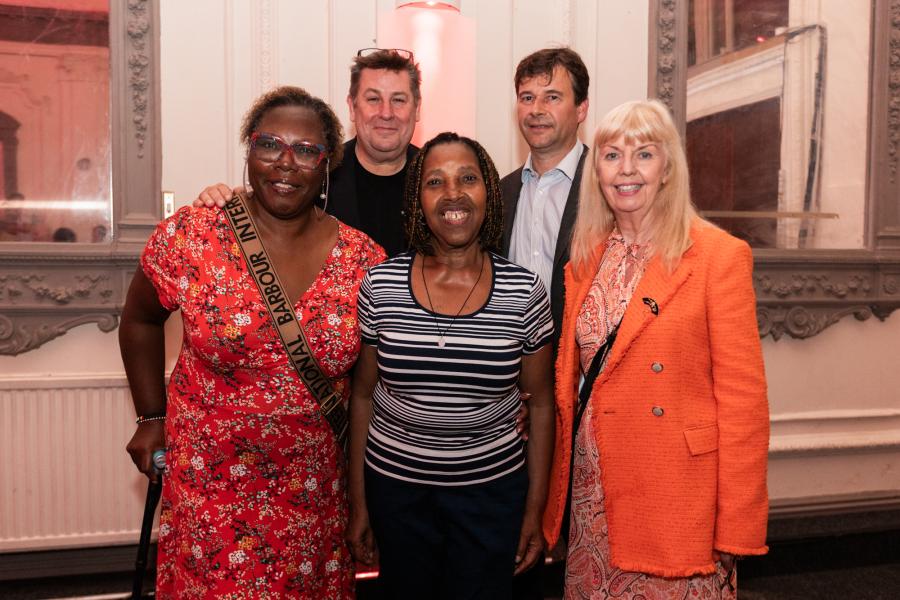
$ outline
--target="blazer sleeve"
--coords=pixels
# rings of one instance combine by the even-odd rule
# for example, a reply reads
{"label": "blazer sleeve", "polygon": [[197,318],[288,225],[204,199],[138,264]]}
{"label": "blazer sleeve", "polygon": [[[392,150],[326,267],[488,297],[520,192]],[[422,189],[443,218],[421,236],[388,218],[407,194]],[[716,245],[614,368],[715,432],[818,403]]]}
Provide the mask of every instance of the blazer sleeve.
{"label": "blazer sleeve", "polygon": [[767,552],[765,542],[768,511],[767,468],[769,433],[769,418],[766,380],[756,317],[756,303],[752,283],[753,260],[751,250],[746,243],[727,236],[721,246],[716,248],[710,259],[707,295],[707,306],[713,386],[716,401],[719,438],[718,491],[714,546],[716,550],[738,555],[758,555]]}

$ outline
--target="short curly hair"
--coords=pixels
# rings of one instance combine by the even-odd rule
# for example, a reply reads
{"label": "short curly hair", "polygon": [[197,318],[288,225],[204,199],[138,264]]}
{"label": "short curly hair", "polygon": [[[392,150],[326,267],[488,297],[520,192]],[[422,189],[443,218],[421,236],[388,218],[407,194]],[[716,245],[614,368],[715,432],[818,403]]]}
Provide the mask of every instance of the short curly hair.
{"label": "short curly hair", "polygon": [[443,132],[426,142],[412,160],[409,166],[406,177],[405,194],[406,213],[405,230],[410,248],[424,255],[434,255],[432,241],[433,235],[426,222],[421,202],[421,191],[424,162],[430,150],[438,145],[454,143],[462,143],[472,149],[476,156],[486,189],[486,207],[484,221],[479,232],[479,241],[482,249],[499,253],[503,226],[503,203],[499,175],[493,162],[485,149],[475,140],[450,132]]}
{"label": "short curly hair", "polygon": [[250,137],[256,130],[261,120],[270,110],[284,106],[297,106],[307,108],[316,114],[322,124],[331,171],[335,169],[340,164],[343,157],[343,128],[340,121],[330,106],[323,100],[310,94],[304,89],[293,86],[282,86],[273,89],[256,99],[245,115],[243,121],[240,134],[241,141],[245,146],[249,146]]}

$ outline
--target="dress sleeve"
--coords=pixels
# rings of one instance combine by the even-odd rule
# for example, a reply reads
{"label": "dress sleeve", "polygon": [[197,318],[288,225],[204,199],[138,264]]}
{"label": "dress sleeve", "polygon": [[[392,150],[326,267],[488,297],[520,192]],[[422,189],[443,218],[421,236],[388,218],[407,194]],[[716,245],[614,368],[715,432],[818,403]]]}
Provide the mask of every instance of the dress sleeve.
{"label": "dress sleeve", "polygon": [[184,290],[187,286],[187,280],[184,274],[189,214],[186,206],[159,224],[151,235],[142,253],[140,262],[143,272],[156,288],[161,305],[172,312],[180,307]]}
{"label": "dress sleeve", "polygon": [[525,333],[523,348],[524,354],[531,354],[537,351],[545,345],[551,342],[553,331],[553,325],[551,309],[548,296],[543,284],[538,276],[534,275],[529,299],[523,321],[523,329]]}
{"label": "dress sleeve", "polygon": [[370,238],[364,234],[360,234],[362,238],[359,263],[360,268],[367,272],[372,267],[377,265],[385,261],[387,257],[384,249]]}
{"label": "dress sleeve", "polygon": [[373,296],[371,271],[366,274],[360,286],[358,299],[357,310],[358,319],[361,337],[363,343],[373,346],[377,346],[378,341],[378,337],[376,313]]}
{"label": "dress sleeve", "polygon": [[739,555],[758,555],[766,552],[765,542],[768,505],[766,477],[769,434],[769,419],[765,373],[756,318],[756,305],[752,282],[753,259],[749,246],[744,242],[733,239],[717,248],[711,260],[707,292],[707,314],[712,364],[713,389],[716,399],[719,440],[718,491],[714,545],[717,550]]}

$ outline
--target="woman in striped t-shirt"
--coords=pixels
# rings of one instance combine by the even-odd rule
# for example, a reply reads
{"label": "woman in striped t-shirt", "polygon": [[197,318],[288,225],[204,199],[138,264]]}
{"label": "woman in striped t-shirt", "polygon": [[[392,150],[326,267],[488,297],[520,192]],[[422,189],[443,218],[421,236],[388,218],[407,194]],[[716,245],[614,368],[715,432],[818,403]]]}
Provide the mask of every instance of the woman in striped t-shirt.
{"label": "woman in striped t-shirt", "polygon": [[[407,233],[412,250],[371,269],[360,288],[359,319],[364,345],[355,369],[351,407],[350,492],[352,517],[347,536],[356,559],[372,564],[379,553],[381,587],[386,597],[502,598],[511,596],[512,575],[532,567],[544,545],[540,530],[553,440],[553,408],[550,341],[553,329],[548,297],[538,276],[494,254],[502,229],[502,203],[497,172],[489,156],[476,141],[446,132],[427,142],[410,166],[406,187]],[[521,404],[519,387],[531,392],[528,447],[516,433],[516,416]]]}

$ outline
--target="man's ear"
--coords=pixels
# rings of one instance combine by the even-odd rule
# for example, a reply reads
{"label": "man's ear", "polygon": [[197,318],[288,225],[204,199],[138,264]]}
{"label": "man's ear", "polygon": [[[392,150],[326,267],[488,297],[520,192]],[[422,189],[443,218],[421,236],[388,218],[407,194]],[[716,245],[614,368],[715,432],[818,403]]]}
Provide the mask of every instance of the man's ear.
{"label": "man's ear", "polygon": [[355,123],[355,106],[354,99],[348,93],[347,99],[346,99],[349,111],[349,115],[350,121]]}
{"label": "man's ear", "polygon": [[577,105],[576,109],[576,113],[577,119],[579,124],[583,123],[586,118],[588,112],[589,104],[589,100],[586,98],[581,104]]}
{"label": "man's ear", "polygon": [[420,120],[420,119],[421,98],[416,102],[415,115],[415,121],[417,122],[421,121]]}

